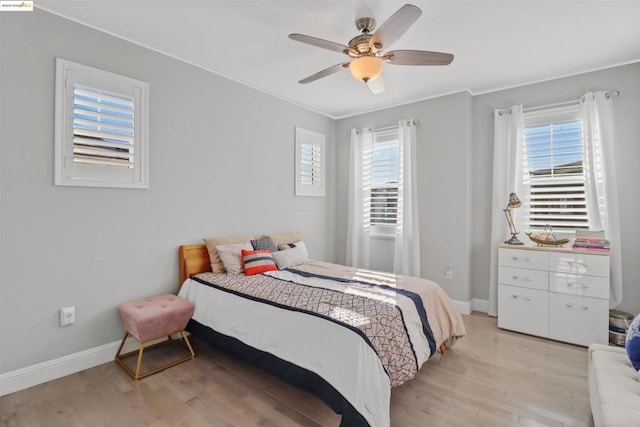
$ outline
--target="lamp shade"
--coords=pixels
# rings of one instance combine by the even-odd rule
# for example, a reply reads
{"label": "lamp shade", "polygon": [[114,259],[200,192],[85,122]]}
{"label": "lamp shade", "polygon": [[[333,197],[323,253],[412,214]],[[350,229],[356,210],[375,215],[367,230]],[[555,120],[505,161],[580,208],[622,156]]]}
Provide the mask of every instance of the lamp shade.
{"label": "lamp shade", "polygon": [[520,200],[516,194],[514,193],[510,193],[509,198],[508,205],[512,208],[517,208],[521,207],[522,204]]}
{"label": "lamp shade", "polygon": [[383,65],[383,59],[371,56],[363,56],[353,60],[349,65],[349,69],[353,77],[357,80],[364,81],[365,83],[376,78],[381,74]]}

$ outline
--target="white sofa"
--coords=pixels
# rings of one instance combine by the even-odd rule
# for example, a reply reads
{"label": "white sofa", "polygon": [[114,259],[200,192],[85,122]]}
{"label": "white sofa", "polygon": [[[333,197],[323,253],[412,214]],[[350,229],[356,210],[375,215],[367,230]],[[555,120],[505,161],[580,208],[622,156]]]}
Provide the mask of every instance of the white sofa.
{"label": "white sofa", "polygon": [[613,426],[620,427],[640,427],[640,374],[632,367],[626,352],[624,348],[614,347],[598,344],[590,344],[588,354],[588,381],[591,407],[595,427]]}

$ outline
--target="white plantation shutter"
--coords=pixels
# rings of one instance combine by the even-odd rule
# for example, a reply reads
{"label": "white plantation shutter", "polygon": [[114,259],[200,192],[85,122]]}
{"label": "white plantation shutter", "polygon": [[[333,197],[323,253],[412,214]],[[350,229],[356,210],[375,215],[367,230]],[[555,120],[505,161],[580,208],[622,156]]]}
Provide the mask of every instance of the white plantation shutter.
{"label": "white plantation shutter", "polygon": [[300,180],[302,185],[312,185],[321,184],[324,178],[322,175],[321,169],[322,163],[320,159],[322,158],[322,148],[319,144],[315,144],[310,142],[302,142],[300,145]]}
{"label": "white plantation shutter", "polygon": [[585,180],[583,162],[581,122],[577,118],[577,108],[567,110],[533,114],[530,118],[525,114],[525,124],[524,139],[526,147],[526,161],[528,165],[531,195],[529,217],[529,229],[542,229],[548,224],[556,231],[566,231],[571,232],[577,229],[588,229],[589,225],[585,197]]}
{"label": "white plantation shutter", "polygon": [[373,149],[371,161],[371,199],[370,197],[371,210],[370,223],[373,225],[391,225],[396,224],[398,211],[399,154],[399,135],[397,127],[389,130],[375,131],[374,135]]}
{"label": "white plantation shutter", "polygon": [[301,128],[295,128],[296,149],[295,194],[299,196],[325,196],[326,178],[325,143],[326,139],[324,135],[306,130]]}
{"label": "white plantation shutter", "polygon": [[148,189],[148,85],[144,82],[57,58],[56,69],[56,122],[55,155],[55,185],[133,188]]}
{"label": "white plantation shutter", "polygon": [[109,94],[98,89],[91,88],[76,84],[74,88],[73,131],[73,162],[114,167],[134,168],[134,99],[129,96],[118,94]]}

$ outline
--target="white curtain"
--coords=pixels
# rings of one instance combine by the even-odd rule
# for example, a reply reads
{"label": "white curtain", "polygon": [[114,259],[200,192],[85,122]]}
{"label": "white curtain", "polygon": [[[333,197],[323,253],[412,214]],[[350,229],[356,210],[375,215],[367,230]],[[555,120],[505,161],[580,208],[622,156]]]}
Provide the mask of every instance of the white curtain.
{"label": "white curtain", "polygon": [[350,143],[350,159],[347,216],[347,248],[346,261],[347,265],[359,268],[369,269],[370,217],[370,200],[371,166],[373,143],[373,133],[371,129],[352,129]]}
{"label": "white curtain", "polygon": [[524,242],[523,236],[526,215],[519,213],[528,211],[530,203],[530,196],[528,174],[528,167],[525,162],[524,129],[524,123],[522,105],[515,105],[507,110],[495,109],[494,114],[494,149],[493,172],[493,187],[491,223],[491,239],[487,246],[491,252],[490,273],[489,315],[498,316],[497,298],[498,294],[498,245],[510,238],[509,227],[503,211],[507,205],[510,193],[515,192],[522,203],[522,207],[513,210],[514,222],[517,230],[520,234],[519,239]]}
{"label": "white curtain", "polygon": [[393,273],[420,277],[420,238],[417,191],[416,144],[416,125],[413,119],[399,121],[399,141],[400,155],[399,162],[398,213],[395,240],[394,263]]}
{"label": "white curtain", "polygon": [[611,245],[610,260],[610,307],[616,307],[622,300],[622,278],[619,210],[614,157],[614,142],[612,102],[607,93],[603,92],[589,92],[581,99],[580,110],[580,117],[582,122],[585,177],[585,192],[590,226],[590,230],[603,230]]}

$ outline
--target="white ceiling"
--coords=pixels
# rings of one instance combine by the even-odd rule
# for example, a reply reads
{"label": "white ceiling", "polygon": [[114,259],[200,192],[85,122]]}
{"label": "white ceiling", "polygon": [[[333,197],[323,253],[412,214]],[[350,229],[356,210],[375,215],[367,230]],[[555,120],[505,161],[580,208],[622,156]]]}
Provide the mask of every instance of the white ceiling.
{"label": "white ceiling", "polygon": [[300,33],[344,44],[359,33],[354,24],[356,17],[371,16],[378,20],[378,26],[403,5],[405,1],[305,0],[37,0],[36,6],[185,61],[334,118],[339,118],[464,90],[476,94],[628,63],[640,61],[640,0],[415,0],[411,2],[423,10],[422,17],[390,48],[426,50],[453,53],[456,57],[451,65],[443,67],[415,67],[384,64],[386,92],[373,95],[364,84],[354,80],[346,70],[305,85],[296,83],[302,78],[345,60],[347,56],[290,40],[288,33]]}

